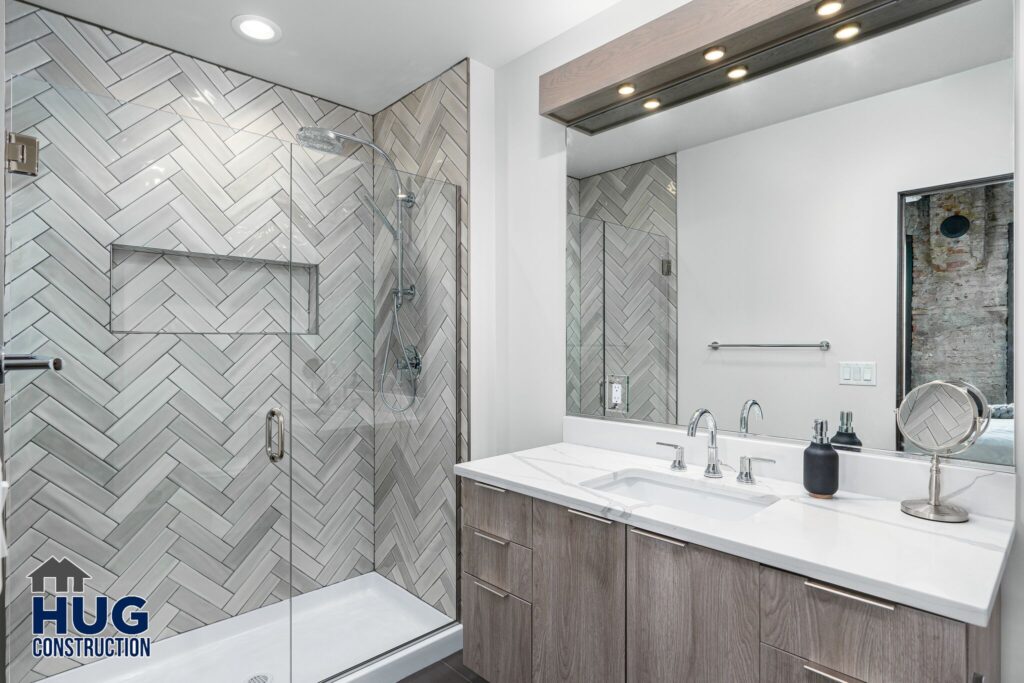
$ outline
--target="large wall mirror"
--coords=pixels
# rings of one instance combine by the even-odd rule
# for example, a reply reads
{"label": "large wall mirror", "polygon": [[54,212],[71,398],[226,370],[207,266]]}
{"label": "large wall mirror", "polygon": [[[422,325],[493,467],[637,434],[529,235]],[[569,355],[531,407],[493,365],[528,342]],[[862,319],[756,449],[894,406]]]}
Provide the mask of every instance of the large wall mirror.
{"label": "large wall mirror", "polygon": [[878,36],[851,40],[845,48],[761,77],[751,73],[724,90],[593,136],[569,129],[567,195],[567,414],[684,424],[696,408],[711,408],[721,429],[739,431],[745,404],[749,434],[808,440],[815,417],[828,419],[834,434],[844,421],[866,450],[913,453],[898,435],[893,409],[913,387],[935,379],[962,379],[980,388],[994,415],[985,437],[958,458],[994,466],[1013,466],[1013,10],[1013,0],[980,0]]}

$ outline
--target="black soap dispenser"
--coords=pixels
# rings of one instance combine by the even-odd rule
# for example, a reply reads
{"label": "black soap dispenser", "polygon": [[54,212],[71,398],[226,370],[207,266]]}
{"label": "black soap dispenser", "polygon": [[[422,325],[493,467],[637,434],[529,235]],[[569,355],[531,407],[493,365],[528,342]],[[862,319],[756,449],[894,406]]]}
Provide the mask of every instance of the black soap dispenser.
{"label": "black soap dispenser", "polygon": [[846,449],[859,452],[863,442],[858,438],[853,428],[853,415],[852,411],[841,411],[840,416],[840,423],[837,433],[832,437],[831,442],[834,446],[839,446]]}
{"label": "black soap dispenser", "polygon": [[804,487],[812,497],[821,498],[832,498],[838,489],[838,480],[839,470],[838,453],[828,440],[828,421],[819,419],[814,421],[814,435],[811,443],[804,451],[803,471]]}

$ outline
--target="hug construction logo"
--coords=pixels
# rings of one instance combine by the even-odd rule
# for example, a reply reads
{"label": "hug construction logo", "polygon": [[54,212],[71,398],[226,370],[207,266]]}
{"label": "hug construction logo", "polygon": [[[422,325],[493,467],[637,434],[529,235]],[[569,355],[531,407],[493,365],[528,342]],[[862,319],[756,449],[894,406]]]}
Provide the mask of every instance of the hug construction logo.
{"label": "hug construction logo", "polygon": [[[144,635],[148,629],[149,615],[144,609],[146,602],[142,597],[126,596],[111,603],[111,599],[101,594],[88,601],[85,594],[85,581],[91,577],[71,560],[51,557],[28,575],[32,593],[32,652],[35,657],[46,658],[146,657],[150,655],[151,639]],[[52,602],[46,594],[48,581],[52,586]]]}

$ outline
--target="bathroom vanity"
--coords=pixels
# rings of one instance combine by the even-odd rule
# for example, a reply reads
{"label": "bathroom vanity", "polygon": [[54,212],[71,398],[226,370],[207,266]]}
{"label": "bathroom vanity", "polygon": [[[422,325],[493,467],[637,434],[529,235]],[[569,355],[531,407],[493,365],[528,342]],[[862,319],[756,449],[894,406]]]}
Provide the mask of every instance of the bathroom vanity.
{"label": "bathroom vanity", "polygon": [[[555,69],[539,78],[541,114],[566,125],[565,441],[569,442],[456,465],[462,479],[462,617],[465,663],[490,681],[994,683],[1000,679],[999,588],[1014,533],[1013,198],[1013,5],[1005,0],[692,1]],[[810,498],[804,486],[803,452],[812,436],[820,463],[818,485],[806,489],[833,499]],[[962,379],[973,392],[939,391],[936,380]],[[893,408],[908,400],[899,422]]]}
{"label": "bathroom vanity", "polygon": [[841,492],[833,501],[814,501],[796,483],[759,477],[755,485],[736,484],[734,475],[713,481],[703,478],[699,467],[673,473],[667,460],[569,444],[559,444],[455,466],[462,484],[462,590],[465,664],[489,681],[679,681],[717,683],[724,681],[822,681],[908,683],[992,683],[999,680],[998,587],[1013,531],[1011,522],[978,516],[968,525],[934,525],[900,514],[898,502]]}

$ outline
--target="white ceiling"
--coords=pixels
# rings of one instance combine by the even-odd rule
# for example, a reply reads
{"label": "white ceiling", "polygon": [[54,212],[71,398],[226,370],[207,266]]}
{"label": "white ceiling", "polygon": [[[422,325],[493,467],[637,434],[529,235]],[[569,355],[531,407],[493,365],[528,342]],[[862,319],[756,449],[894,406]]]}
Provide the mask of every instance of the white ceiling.
{"label": "white ceiling", "polygon": [[[374,114],[467,56],[496,68],[529,51],[613,5],[620,0],[409,0],[158,0],[33,0],[34,4],[92,22],[150,42]],[[282,40],[271,44],[256,44],[239,37],[230,26],[233,16],[250,13],[267,17],[282,27]]]}
{"label": "white ceiling", "polygon": [[982,0],[884,35],[863,41],[824,56],[593,136],[569,131],[568,175],[580,178],[696,146],[805,115],[1013,57],[1013,0]]}

